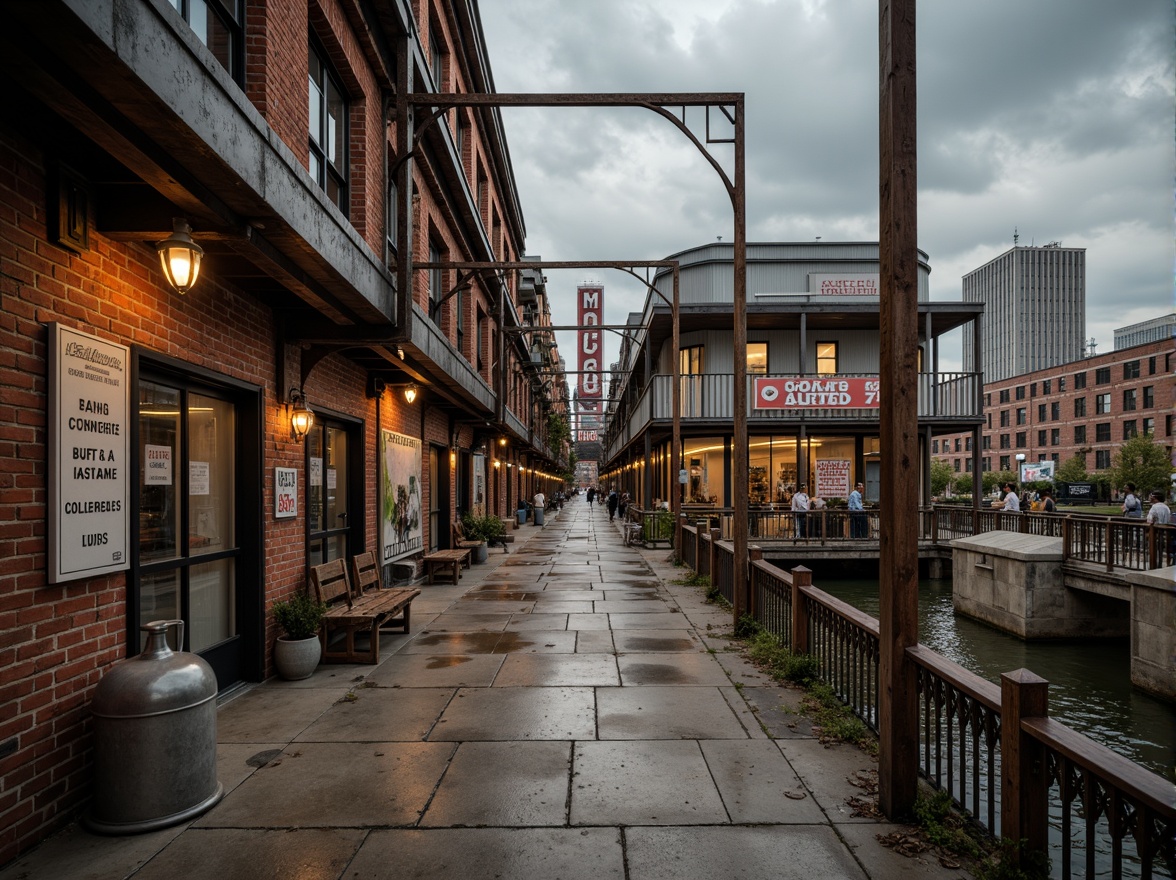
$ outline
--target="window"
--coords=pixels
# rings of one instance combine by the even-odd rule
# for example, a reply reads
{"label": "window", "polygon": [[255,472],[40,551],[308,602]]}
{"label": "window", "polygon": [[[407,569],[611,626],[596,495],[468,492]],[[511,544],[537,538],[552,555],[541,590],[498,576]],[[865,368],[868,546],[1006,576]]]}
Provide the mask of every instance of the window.
{"label": "window", "polygon": [[1095,414],[1109,414],[1111,411],[1111,396],[1109,392],[1108,393],[1096,395],[1096,401]]}
{"label": "window", "polygon": [[1038,405],[1037,416],[1037,422],[1044,422],[1046,419],[1047,408],[1045,403]]}
{"label": "window", "polygon": [[1064,376],[1058,378],[1058,392],[1066,392],[1066,379]]}
{"label": "window", "polygon": [[1143,389],[1143,408],[1147,409],[1154,408],[1155,404],[1154,395],[1154,386],[1145,386]]}
{"label": "window", "polygon": [[[434,323],[439,322],[441,301],[444,296],[443,285],[443,271],[438,268],[429,269],[428,278],[428,290],[429,314]],[[428,262],[433,263],[441,262],[442,257],[440,249],[434,242],[430,240]]]}
{"label": "window", "polygon": [[1035,382],[1030,384],[1030,398],[1035,398],[1037,395],[1037,383]]}
{"label": "window", "polygon": [[1087,387],[1087,376],[1085,372],[1081,373],[1074,374],[1074,389],[1077,390],[1083,389]]}
{"label": "window", "polygon": [[1138,360],[1125,362],[1123,366],[1123,377],[1125,380],[1139,378],[1140,376],[1140,361]]}
{"label": "window", "polygon": [[465,351],[465,312],[466,308],[465,293],[465,289],[459,289],[455,296],[456,319],[455,321],[456,343],[459,352],[464,355]]}
{"label": "window", "polygon": [[748,342],[746,347],[747,353],[747,373],[750,375],[766,375],[768,371],[768,343],[764,342]]}
{"label": "window", "polygon": [[992,414],[988,412],[985,416],[986,428],[991,430],[992,426]]}
{"label": "window", "polygon": [[243,38],[239,0],[170,0],[171,4],[181,15],[204,45],[209,49],[218,62],[240,86],[243,81]]}
{"label": "window", "polygon": [[1155,431],[1155,419],[1152,417],[1146,417],[1142,419],[1142,433],[1146,435],[1154,435]]}
{"label": "window", "polygon": [[704,359],[704,345],[683,347],[680,352],[680,365],[679,370],[681,375],[700,375],[703,373]]}
{"label": "window", "polygon": [[1001,434],[999,438],[999,449],[1010,449],[1010,435],[1006,433],[1007,434]]}
{"label": "window", "polygon": [[397,241],[399,226],[399,190],[394,175],[389,181],[387,207],[386,237],[390,254],[395,255],[397,251]]}
{"label": "window", "polygon": [[1076,425],[1074,428],[1074,443],[1077,445],[1085,444],[1087,435],[1086,425]]}
{"label": "window", "polygon": [[1055,401],[1050,404],[1050,420],[1056,421],[1061,419],[1061,406],[1060,401]]}
{"label": "window", "polygon": [[1052,380],[1047,379],[1042,381],[1042,394],[1047,395],[1051,393],[1052,385]]}
{"label": "window", "polygon": [[1095,470],[1101,470],[1110,468],[1111,464],[1111,454],[1110,450],[1100,450],[1095,450]]}
{"label": "window", "polygon": [[1105,384],[1110,382],[1110,366],[1096,369],[1095,384]]}
{"label": "window", "polygon": [[486,316],[484,312],[479,308],[477,312],[476,325],[475,329],[476,335],[475,343],[476,351],[476,368],[480,373],[484,373],[486,368],[485,359],[485,322]]}
{"label": "window", "polygon": [[984,402],[984,406],[987,407],[991,406],[991,392],[983,394],[983,398]]}
{"label": "window", "polygon": [[429,31],[430,71],[435,89],[438,93],[445,91],[443,82],[444,64],[444,57],[437,36],[438,26],[431,25]]}
{"label": "window", "polygon": [[965,438],[965,451],[970,452],[972,451],[972,438],[970,435]]}
{"label": "window", "polygon": [[1109,442],[1111,439],[1111,423],[1107,422],[1096,423],[1095,428],[1096,433],[1095,442]]}
{"label": "window", "polygon": [[1123,411],[1134,411],[1137,407],[1138,389],[1132,388],[1123,390]]}
{"label": "window", "polygon": [[961,466],[961,461],[958,457],[953,460],[953,468],[956,473],[960,472]]}
{"label": "window", "polygon": [[1037,446],[1046,446],[1046,441],[1047,433],[1045,429],[1039,429],[1037,433]]}
{"label": "window", "polygon": [[347,106],[343,91],[335,77],[331,74],[317,49],[312,45],[309,50],[309,167],[310,175],[326,193],[331,202],[347,216],[347,157],[346,153],[347,135]]}
{"label": "window", "polygon": [[305,445],[308,465],[306,471],[306,512],[309,534],[308,553],[311,566],[338,559],[345,559],[354,552],[356,532],[362,529],[362,512],[352,504],[352,499],[362,499],[362,451],[357,426],[334,421],[316,415],[315,423],[305,439]]}
{"label": "window", "polygon": [[961,449],[961,438],[956,437],[954,441],[954,451],[959,452]]}
{"label": "window", "polygon": [[999,402],[1002,404],[1010,402],[1010,389],[1001,389],[999,393]]}
{"label": "window", "polygon": [[1061,445],[1061,428],[1053,428],[1050,432],[1050,446],[1057,446]]}
{"label": "window", "polygon": [[1000,412],[1000,427],[1008,427],[1010,424],[1010,411],[1006,409]]}
{"label": "window", "polygon": [[1015,392],[1015,396],[1016,400],[1021,400],[1025,399],[1025,386],[1017,386]]}
{"label": "window", "polygon": [[1074,416],[1078,418],[1086,416],[1086,397],[1080,397],[1074,399]]}
{"label": "window", "polygon": [[1137,436],[1137,423],[1135,419],[1123,421],[1123,439],[1128,440]]}
{"label": "window", "polygon": [[1001,471],[1010,471],[1010,457],[1006,455],[1002,455],[1000,458],[1000,467]]}
{"label": "window", "polygon": [[1016,432],[1015,443],[1016,448],[1027,448],[1027,432]]}
{"label": "window", "polygon": [[818,375],[835,375],[838,371],[838,342],[818,342],[816,346],[816,371]]}
{"label": "window", "polygon": [[932,440],[932,450],[933,454],[937,454],[939,451],[939,440]]}
{"label": "window", "polygon": [[984,457],[982,460],[982,471],[987,472],[991,470],[991,461],[990,457]]}
{"label": "window", "polygon": [[1025,425],[1027,422],[1027,410],[1023,407],[1019,407],[1016,412],[1016,425]]}
{"label": "window", "polygon": [[1148,358],[1148,375],[1154,375],[1156,371],[1156,356],[1152,356]]}
{"label": "window", "polygon": [[991,449],[991,436],[985,435],[982,439],[982,449],[987,450]]}

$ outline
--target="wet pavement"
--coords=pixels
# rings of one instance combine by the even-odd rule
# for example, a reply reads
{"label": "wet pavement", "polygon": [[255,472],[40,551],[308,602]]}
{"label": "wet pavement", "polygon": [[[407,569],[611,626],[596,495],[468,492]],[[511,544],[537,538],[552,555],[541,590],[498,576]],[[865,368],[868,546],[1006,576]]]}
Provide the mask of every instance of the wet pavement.
{"label": "wet pavement", "polygon": [[618,525],[580,496],[540,527],[521,526],[508,555],[493,550],[489,562],[464,572],[459,585],[425,585],[413,608],[413,633],[383,635],[380,665],[323,665],[305,682],[264,682],[225,702],[218,712],[218,767],[227,794],[218,805],[194,821],[160,831],[120,838],[95,836],[74,825],[1,871],[0,878],[300,878],[563,878],[651,880],[655,878],[960,878],[928,855],[906,859],[877,842],[898,827],[856,815],[850,800],[865,797],[875,762],[854,747],[823,747],[795,709],[799,694],[772,683],[729,648],[730,614],[704,603],[700,589],[672,583],[685,572],[669,563],[667,550],[623,547]]}

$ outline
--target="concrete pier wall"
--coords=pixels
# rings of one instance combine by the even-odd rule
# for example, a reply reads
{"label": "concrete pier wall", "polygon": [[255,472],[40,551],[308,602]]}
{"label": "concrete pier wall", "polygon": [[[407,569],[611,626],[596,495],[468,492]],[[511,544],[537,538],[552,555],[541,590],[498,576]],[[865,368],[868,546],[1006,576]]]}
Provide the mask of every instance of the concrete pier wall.
{"label": "concrete pier wall", "polygon": [[1133,574],[1131,590],[1131,678],[1134,685],[1164,698],[1176,701],[1176,566]]}

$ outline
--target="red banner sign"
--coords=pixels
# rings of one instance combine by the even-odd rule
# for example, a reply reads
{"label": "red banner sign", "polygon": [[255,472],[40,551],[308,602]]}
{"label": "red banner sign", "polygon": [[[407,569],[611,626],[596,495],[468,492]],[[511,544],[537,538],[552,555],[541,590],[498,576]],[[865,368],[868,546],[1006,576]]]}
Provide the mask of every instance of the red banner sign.
{"label": "red banner sign", "polygon": [[582,328],[579,332],[578,367],[580,371],[578,397],[582,400],[602,397],[601,369],[603,357],[601,331],[590,328],[601,324],[603,316],[603,289],[599,286],[581,286],[577,288],[578,312],[578,323]]}
{"label": "red banner sign", "polygon": [[755,378],[754,383],[754,408],[759,409],[862,409],[879,407],[880,385],[878,378],[839,378],[838,377],[787,377]]}

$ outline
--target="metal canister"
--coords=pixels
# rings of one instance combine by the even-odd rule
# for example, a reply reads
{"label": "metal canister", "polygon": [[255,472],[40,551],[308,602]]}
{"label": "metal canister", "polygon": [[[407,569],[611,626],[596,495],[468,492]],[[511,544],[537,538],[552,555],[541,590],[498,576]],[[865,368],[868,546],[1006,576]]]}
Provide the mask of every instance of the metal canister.
{"label": "metal canister", "polygon": [[183,645],[183,620],[158,620],[141,627],[147,634],[146,646],[138,656],[116,664],[97,685],[92,702],[95,739],[94,795],[91,811],[84,822],[92,830],[107,834],[139,833],[166,827],[195,817],[215,805],[224,793],[216,774],[216,676],[208,662],[193,653],[171,651],[166,638],[171,626],[179,626],[178,644]]}

